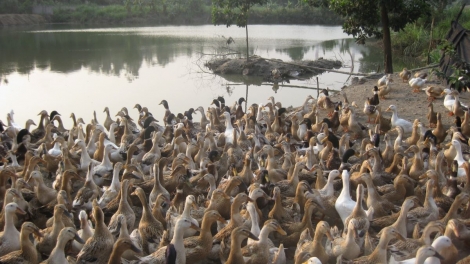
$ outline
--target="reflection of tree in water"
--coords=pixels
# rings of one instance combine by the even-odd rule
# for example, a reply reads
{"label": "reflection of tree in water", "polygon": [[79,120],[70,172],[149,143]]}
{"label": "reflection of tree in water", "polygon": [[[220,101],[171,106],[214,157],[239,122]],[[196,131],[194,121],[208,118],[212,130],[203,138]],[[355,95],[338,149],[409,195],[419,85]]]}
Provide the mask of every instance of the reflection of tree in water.
{"label": "reflection of tree in water", "polygon": [[305,47],[299,46],[301,47],[295,47],[283,49],[276,49],[276,51],[282,53],[286,54],[294,61],[299,61],[304,59],[305,54],[311,50],[311,47]]}
{"label": "reflection of tree in water", "polygon": [[183,54],[191,56],[194,51],[199,49],[203,43],[199,40],[184,41],[180,39],[168,37],[150,37],[133,34],[122,35],[97,32],[41,32],[33,33],[18,31],[6,31],[1,33],[0,46],[2,53],[0,57],[0,73],[5,75],[17,71],[23,74],[27,74],[34,69],[50,69],[51,71],[68,73],[86,68],[93,72],[110,75],[138,76],[143,63],[151,65],[155,64],[166,65],[174,60],[178,55]]}

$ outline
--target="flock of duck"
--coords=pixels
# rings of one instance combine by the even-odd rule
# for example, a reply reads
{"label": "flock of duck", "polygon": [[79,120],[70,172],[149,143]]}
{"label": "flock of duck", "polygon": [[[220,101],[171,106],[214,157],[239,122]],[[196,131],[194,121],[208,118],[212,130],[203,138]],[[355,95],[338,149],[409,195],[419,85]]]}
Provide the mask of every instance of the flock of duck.
{"label": "flock of duck", "polygon": [[[0,197],[2,204],[0,219],[0,263],[260,263],[470,263],[467,246],[470,241],[470,196],[470,166],[465,153],[469,149],[470,123],[468,107],[459,103],[459,91],[425,86],[427,76],[417,73],[414,79],[406,69],[399,76],[417,92],[424,90],[429,96],[428,124],[399,118],[398,106],[390,105],[385,109],[393,115],[387,118],[381,109],[385,97],[394,95],[392,75],[380,79],[365,102],[363,111],[342,92],[343,101],[334,102],[325,89],[317,100],[308,95],[301,107],[285,107],[271,96],[266,102],[250,105],[247,112],[243,112],[243,97],[231,107],[227,106],[223,97],[215,98],[208,107],[191,108],[183,113],[173,114],[166,100],[160,101],[166,112],[160,122],[149,112],[149,108],[135,104],[135,120],[125,106],[113,118],[108,107],[104,109],[107,119],[99,121],[96,116],[88,123],[72,114],[73,126],[65,129],[59,112],[41,110],[38,126],[30,118],[23,127],[15,123],[13,110],[7,114],[7,124],[0,122],[1,138]],[[433,111],[433,101],[444,96],[444,106],[456,117],[457,124],[445,131],[440,114]],[[366,126],[358,122],[358,116],[365,114],[371,125]],[[328,114],[322,120],[320,113]]]}

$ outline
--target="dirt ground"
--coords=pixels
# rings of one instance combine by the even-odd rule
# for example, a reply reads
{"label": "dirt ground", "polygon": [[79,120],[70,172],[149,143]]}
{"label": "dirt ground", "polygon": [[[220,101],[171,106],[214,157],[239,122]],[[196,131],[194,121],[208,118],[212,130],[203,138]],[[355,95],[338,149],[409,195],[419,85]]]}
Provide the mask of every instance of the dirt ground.
{"label": "dirt ground", "polygon": [[[392,104],[398,107],[398,116],[411,122],[417,119],[428,127],[429,124],[427,119],[428,107],[427,94],[423,90],[418,93],[413,93],[413,89],[408,84],[403,82],[397,73],[392,75],[393,83],[391,84],[392,90],[386,97],[386,101],[381,99],[379,104],[384,111]],[[343,88],[343,92],[345,92],[350,103],[354,101],[360,107],[356,111],[359,122],[372,128],[376,125],[367,123],[367,116],[363,113],[364,103],[368,97],[373,97],[373,86],[377,84],[378,79],[371,79],[365,78],[361,79],[359,83]],[[440,98],[435,100],[433,104],[435,113],[440,112],[442,116],[443,128],[447,129],[454,124],[455,118],[448,116],[448,112],[443,104],[444,98]],[[440,81],[434,75],[429,74],[427,78],[426,86],[432,86],[446,88],[445,81]],[[467,105],[470,100],[470,94],[462,93],[460,99],[462,103]],[[329,96],[334,101],[338,101],[343,99],[340,93],[336,93]],[[392,114],[391,112],[383,112],[385,117],[390,118]],[[320,113],[326,115],[325,110]],[[398,135],[394,131],[393,136]],[[450,140],[449,136],[446,141]],[[426,70],[425,72],[430,72]]]}

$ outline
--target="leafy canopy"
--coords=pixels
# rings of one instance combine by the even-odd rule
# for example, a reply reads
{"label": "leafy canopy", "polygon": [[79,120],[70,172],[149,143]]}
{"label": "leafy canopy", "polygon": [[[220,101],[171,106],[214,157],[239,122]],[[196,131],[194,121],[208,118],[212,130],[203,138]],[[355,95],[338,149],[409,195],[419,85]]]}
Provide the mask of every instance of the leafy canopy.
{"label": "leafy canopy", "polygon": [[381,17],[381,8],[384,4],[388,15],[390,29],[394,31],[401,31],[409,23],[416,21],[421,16],[429,14],[430,10],[429,3],[425,0],[306,0],[310,5],[317,6],[324,6],[329,8],[338,14],[344,17],[345,21],[343,27],[345,33],[352,35],[358,39],[364,39],[368,37],[382,38]]}
{"label": "leafy canopy", "polygon": [[253,6],[258,4],[261,5],[265,4],[268,0],[213,0],[212,5],[212,20],[214,25],[219,25],[224,24],[228,27],[234,24],[240,27],[244,27],[247,25],[248,13],[249,9]]}

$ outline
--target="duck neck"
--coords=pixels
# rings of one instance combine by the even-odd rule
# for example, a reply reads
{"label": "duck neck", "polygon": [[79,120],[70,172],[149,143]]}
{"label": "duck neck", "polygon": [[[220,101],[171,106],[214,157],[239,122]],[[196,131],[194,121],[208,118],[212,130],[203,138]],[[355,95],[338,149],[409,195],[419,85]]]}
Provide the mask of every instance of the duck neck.
{"label": "duck neck", "polygon": [[243,223],[243,219],[240,214],[240,209],[241,203],[236,201],[238,200],[236,199],[235,199],[232,204],[231,209],[231,217],[233,224],[234,222],[235,227],[239,226]]}
{"label": "duck neck", "polygon": [[216,190],[217,186],[216,185],[215,178],[213,177],[209,177],[208,181],[210,186],[209,192],[208,193],[207,198],[210,199],[210,197],[211,197],[214,190]]}
{"label": "duck neck", "polygon": [[22,252],[26,259],[30,261],[30,263],[38,263],[37,258],[38,254],[36,248],[33,244],[30,239],[30,233],[22,230],[24,232],[21,232],[20,237],[20,247]]}
{"label": "duck neck", "polygon": [[294,169],[293,173],[290,179],[290,184],[291,182],[292,186],[296,187],[298,185],[299,181],[299,177],[298,175],[300,171],[302,168],[296,164],[294,168]]}
{"label": "duck neck", "polygon": [[102,236],[102,237],[106,236],[110,234],[110,232],[107,227],[105,223],[104,222],[103,214],[101,212],[101,215],[97,217],[96,222],[95,231],[94,236],[98,236],[98,237]]}
{"label": "duck neck", "polygon": [[423,231],[422,235],[421,235],[420,239],[424,246],[425,245],[430,246],[432,242],[431,238],[431,234],[434,232],[438,232],[439,230],[440,229],[434,226],[427,226]]}
{"label": "duck neck", "polygon": [[256,236],[258,236],[260,233],[259,223],[258,218],[258,214],[256,210],[256,208],[252,208],[254,209],[248,211],[250,215],[252,227],[251,225],[251,233],[252,233]]}
{"label": "duck neck", "polygon": [[110,126],[108,135],[109,141],[110,141],[114,143],[115,143],[115,138],[114,131],[116,127],[117,124],[116,123],[112,123]]}
{"label": "duck neck", "polygon": [[101,166],[105,166],[107,168],[112,167],[112,164],[109,157],[110,153],[110,149],[109,148],[105,148],[104,153],[103,162],[102,160]]}
{"label": "duck neck", "polygon": [[227,263],[245,263],[242,253],[241,248],[241,244],[243,240],[240,235],[232,235],[231,238],[231,248],[229,256],[227,260]]}
{"label": "duck neck", "polygon": [[128,186],[123,184],[121,186],[121,194],[119,206],[118,210],[121,211],[125,209],[126,207],[127,209],[131,208],[129,204],[128,203]]}
{"label": "duck neck", "polygon": [[57,237],[58,236],[60,232],[65,226],[62,220],[63,214],[54,214],[53,220],[52,231],[52,235],[53,237]]}
{"label": "duck neck", "polygon": [[307,226],[312,233],[313,229],[311,228],[309,228],[312,224],[311,223],[311,217],[313,213],[313,206],[309,206],[307,209],[307,210],[303,216],[301,223],[301,226],[305,228],[306,228]]}
{"label": "duck neck", "polygon": [[369,260],[372,260],[377,261],[381,263],[386,263],[386,261],[384,262],[381,260],[386,259],[386,257],[387,247],[391,239],[390,237],[385,234],[385,231],[380,238],[379,242],[377,246],[373,252],[371,254],[369,258]]}
{"label": "duck neck", "polygon": [[16,155],[13,154],[8,156],[10,157],[12,161],[11,166],[15,167],[19,167],[20,166],[17,160],[17,159]]}
{"label": "duck neck", "polygon": [[407,216],[409,209],[409,207],[405,205],[403,205],[400,211],[400,214],[395,222],[392,226],[396,228],[401,235],[405,237],[407,236],[406,226],[407,220]]}
{"label": "duck neck", "polygon": [[355,239],[354,235],[355,231],[354,232],[354,227],[349,229],[348,228],[348,232],[346,236],[345,243],[347,245],[351,243],[355,243]]}
{"label": "duck neck", "polygon": [[455,147],[456,152],[456,156],[454,160],[463,160],[463,154],[462,156],[461,146],[460,144],[456,144]]}
{"label": "duck neck", "polygon": [[121,189],[120,188],[120,184],[119,175],[120,169],[116,168],[114,168],[112,182],[111,181],[111,186],[109,187],[113,187],[117,190]]}
{"label": "duck neck", "polygon": [[122,263],[121,257],[122,255],[126,250],[122,250],[119,246],[117,247],[113,247],[113,249],[112,251],[108,262],[109,264]]}
{"label": "duck neck", "polygon": [[148,204],[146,200],[145,194],[140,194],[140,192],[138,196],[141,202],[142,206],[142,219],[141,221],[145,219],[149,219],[151,215],[151,212]]}
{"label": "duck neck", "polygon": [[[58,238],[57,243],[50,256],[51,259],[60,260],[66,260],[65,254],[64,249],[65,251],[65,247],[68,241],[66,239],[59,237],[59,240]],[[66,262],[61,262],[64,263]]]}
{"label": "duck neck", "polygon": [[81,149],[81,159],[85,160],[89,160],[92,158],[89,156],[89,152],[88,154],[85,143],[82,140],[80,144],[79,145],[79,146]]}
{"label": "duck neck", "polygon": [[155,138],[152,143],[153,143],[151,150],[148,152],[153,153],[155,154],[160,153],[160,149],[158,145],[158,140],[159,142],[158,138]]}
{"label": "duck neck", "polygon": [[[173,237],[170,243],[173,244],[174,247],[177,253],[177,258],[180,259],[185,259],[185,252],[183,236],[184,234],[184,230],[178,226],[175,229]],[[175,263],[180,263],[178,262],[177,262]]]}
{"label": "duck neck", "polygon": [[458,200],[458,197],[456,197],[454,201],[448,211],[444,218],[440,220],[445,224],[447,224],[448,221],[454,218],[457,218],[457,212],[461,204],[461,201]]}
{"label": "duck neck", "polygon": [[61,131],[65,131],[65,126],[64,128],[63,123],[60,117],[57,117],[56,119],[58,123],[58,129]]}
{"label": "duck neck", "polygon": [[362,207],[363,193],[364,192],[359,192],[357,195],[357,199],[356,204],[351,214],[352,215],[356,215],[361,213],[365,211],[364,210]]}
{"label": "duck neck", "polygon": [[185,204],[182,215],[182,217],[190,219],[191,217],[190,213],[191,209],[192,203],[191,201],[186,201]]}
{"label": "duck neck", "polygon": [[6,214],[5,212],[5,222],[4,235],[6,235],[17,234],[18,232],[14,224],[14,212],[12,213],[7,212]]}
{"label": "duck neck", "polygon": [[261,245],[266,245],[268,243],[269,239],[269,235],[273,230],[270,229],[272,228],[268,226],[270,225],[264,225],[259,234],[259,239],[258,244]]}
{"label": "duck neck", "polygon": [[48,115],[42,114],[41,115],[41,116],[38,127],[37,128],[37,129],[42,130],[44,129],[44,123],[45,117]]}
{"label": "duck neck", "polygon": [[341,197],[345,197],[350,198],[350,189],[349,174],[347,174],[342,176],[343,187],[341,192],[340,195]]}
{"label": "duck neck", "polygon": [[334,193],[334,188],[333,184],[334,178],[335,177],[329,176],[326,185],[322,188],[322,192],[323,192],[329,196],[333,195]]}

